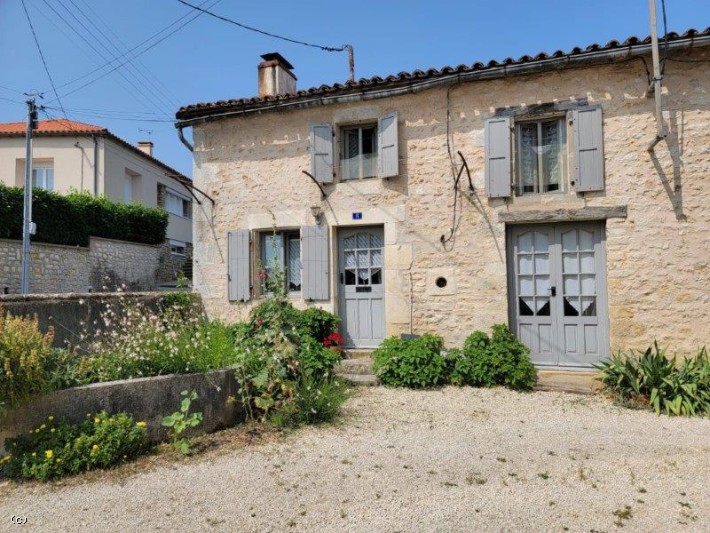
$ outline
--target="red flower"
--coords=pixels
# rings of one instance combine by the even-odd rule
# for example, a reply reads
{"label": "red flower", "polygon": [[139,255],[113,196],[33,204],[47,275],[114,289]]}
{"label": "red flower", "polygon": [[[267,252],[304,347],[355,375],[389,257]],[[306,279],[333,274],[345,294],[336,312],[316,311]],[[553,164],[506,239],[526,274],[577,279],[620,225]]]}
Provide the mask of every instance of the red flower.
{"label": "red flower", "polygon": [[344,343],[344,339],[339,333],[335,332],[328,335],[323,341],[323,347],[341,347]]}
{"label": "red flower", "polygon": [[258,272],[258,276],[260,280],[264,280],[268,279],[269,275],[267,271],[265,270],[261,270]]}

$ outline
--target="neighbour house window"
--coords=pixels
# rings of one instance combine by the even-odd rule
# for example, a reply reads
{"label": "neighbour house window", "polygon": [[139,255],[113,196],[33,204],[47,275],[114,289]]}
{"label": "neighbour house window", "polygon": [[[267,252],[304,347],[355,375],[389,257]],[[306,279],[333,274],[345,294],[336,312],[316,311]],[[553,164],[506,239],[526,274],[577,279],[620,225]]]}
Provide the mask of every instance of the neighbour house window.
{"label": "neighbour house window", "polygon": [[301,256],[300,235],[299,231],[283,231],[274,233],[263,233],[260,240],[262,272],[259,276],[262,282],[262,293],[266,293],[266,280],[273,279],[275,267],[283,273],[285,288],[288,292],[301,292]]}
{"label": "neighbour house window", "polygon": [[50,191],[54,191],[54,174],[53,167],[49,166],[33,166],[32,173],[32,178],[33,188],[41,188]]}
{"label": "neighbour house window", "polygon": [[377,176],[378,172],[377,160],[378,156],[377,137],[377,125],[371,124],[362,126],[342,128],[341,140],[341,179],[357,179]]}
{"label": "neighbour house window", "polygon": [[168,191],[165,196],[165,209],[170,213],[186,218],[191,218],[192,214],[192,208],[190,200],[173,192]]}
{"label": "neighbour house window", "polygon": [[175,255],[186,255],[186,242],[171,239],[170,241],[171,253]]}
{"label": "neighbour house window", "polygon": [[565,122],[564,118],[553,118],[541,120],[523,121],[517,123],[515,128],[517,155],[516,161],[517,167],[517,195],[537,193],[560,192],[566,190],[567,177],[567,146]]}

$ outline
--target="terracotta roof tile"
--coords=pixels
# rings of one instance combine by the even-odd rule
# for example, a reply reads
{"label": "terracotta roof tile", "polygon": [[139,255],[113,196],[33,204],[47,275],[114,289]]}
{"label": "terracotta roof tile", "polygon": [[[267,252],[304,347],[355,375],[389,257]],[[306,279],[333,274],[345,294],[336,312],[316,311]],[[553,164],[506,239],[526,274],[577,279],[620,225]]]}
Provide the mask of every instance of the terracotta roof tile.
{"label": "terracotta roof tile", "polygon": [[[425,71],[418,69],[412,72],[403,72],[383,78],[378,76],[340,83],[320,86],[298,91],[294,94],[224,100],[208,103],[197,103],[180,108],[176,114],[177,120],[186,120],[220,114],[224,112],[256,110],[277,103],[296,101],[316,97],[351,94],[371,89],[382,89],[392,86],[409,84],[413,81],[443,77],[455,73],[462,73],[486,70],[506,66],[520,65],[573,56],[650,44],[651,40],[650,36],[643,38],[632,36],[621,42],[612,39],[605,45],[595,43],[585,47],[576,47],[568,52],[558,50],[551,53],[540,52],[534,56],[524,55],[518,59],[506,58],[500,61],[492,60],[486,63],[476,62],[470,65],[460,65],[456,67],[446,66],[440,69],[431,68]],[[700,37],[710,37],[710,27],[701,31],[690,29],[681,34],[673,32],[668,33],[668,42],[692,39]]]}
{"label": "terracotta roof tile", "polygon": [[[60,134],[64,133],[77,134],[108,133],[107,129],[103,127],[65,119],[58,119],[56,120],[49,120],[39,121],[38,126],[34,133],[47,134]],[[0,123],[0,136],[16,136],[14,135],[24,136],[26,129],[26,122],[16,122],[12,123]]]}

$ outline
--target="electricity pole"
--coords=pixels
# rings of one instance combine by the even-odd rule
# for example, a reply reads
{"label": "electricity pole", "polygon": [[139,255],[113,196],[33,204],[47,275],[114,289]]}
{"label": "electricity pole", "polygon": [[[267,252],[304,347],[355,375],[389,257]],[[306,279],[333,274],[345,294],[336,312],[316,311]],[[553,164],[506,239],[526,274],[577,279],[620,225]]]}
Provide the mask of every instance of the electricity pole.
{"label": "electricity pole", "polygon": [[37,128],[37,121],[38,115],[34,97],[32,97],[27,101],[28,111],[26,134],[26,148],[25,169],[24,192],[23,228],[22,251],[21,294],[29,294],[29,283],[31,234],[35,233],[32,221],[32,137],[33,130]]}

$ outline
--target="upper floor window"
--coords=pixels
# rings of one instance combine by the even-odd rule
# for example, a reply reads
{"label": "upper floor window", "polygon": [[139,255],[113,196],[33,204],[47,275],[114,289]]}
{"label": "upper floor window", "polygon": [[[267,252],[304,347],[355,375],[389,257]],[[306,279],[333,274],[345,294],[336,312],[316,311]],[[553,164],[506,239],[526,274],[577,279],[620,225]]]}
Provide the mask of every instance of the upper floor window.
{"label": "upper floor window", "polygon": [[165,195],[165,209],[170,213],[187,218],[191,218],[191,212],[192,208],[190,200],[175,193],[168,190]]}
{"label": "upper floor window", "polygon": [[49,166],[42,166],[38,165],[33,167],[32,172],[32,178],[33,188],[41,188],[50,191],[54,191],[54,174],[53,167]]}
{"label": "upper floor window", "polygon": [[561,117],[552,119],[523,121],[516,124],[517,170],[517,196],[532,193],[543,193],[564,191],[568,182],[567,167],[567,146],[565,120]]}
{"label": "upper floor window", "polygon": [[377,175],[377,124],[371,124],[369,125],[343,128],[341,136],[342,141],[341,154],[341,179],[352,179],[373,177]]}
{"label": "upper floor window", "polygon": [[299,231],[282,231],[274,233],[262,233],[260,242],[262,270],[265,275],[259,276],[262,280],[262,294],[267,291],[267,280],[274,279],[275,268],[283,274],[283,281],[287,292],[301,292],[301,256],[300,235]]}

